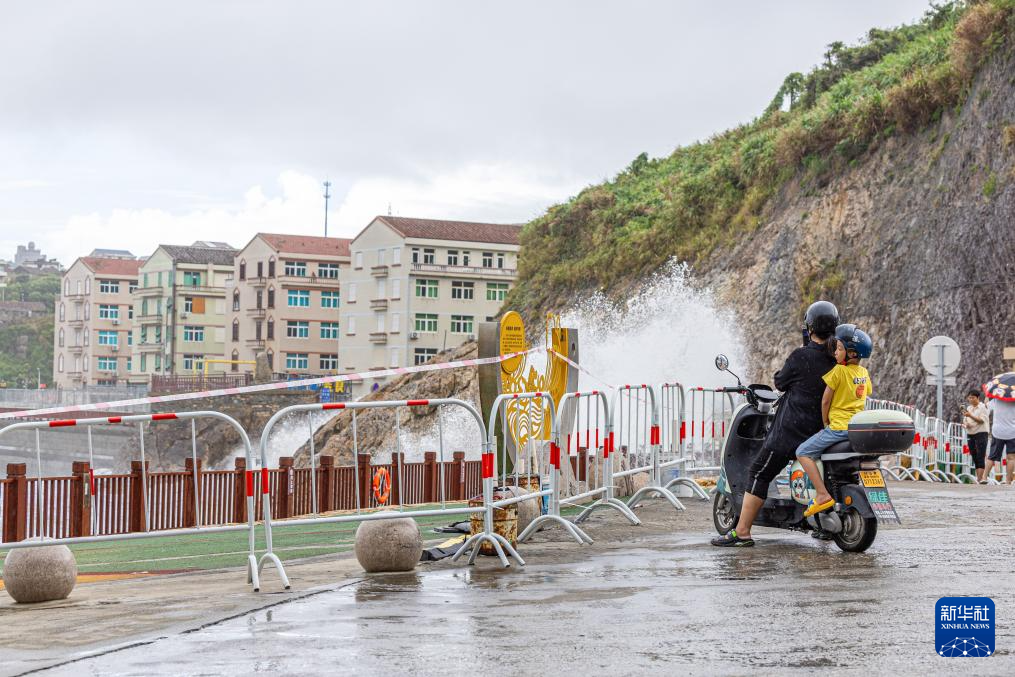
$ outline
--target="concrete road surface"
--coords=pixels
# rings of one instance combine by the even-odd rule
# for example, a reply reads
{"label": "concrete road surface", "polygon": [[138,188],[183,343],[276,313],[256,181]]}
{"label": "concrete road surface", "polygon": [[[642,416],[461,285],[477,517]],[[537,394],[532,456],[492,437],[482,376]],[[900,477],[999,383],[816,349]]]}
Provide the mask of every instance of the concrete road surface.
{"label": "concrete road surface", "polygon": [[[309,562],[290,566],[294,592],[255,595],[244,591],[234,571],[81,586],[72,599],[49,608],[0,604],[2,671],[10,675],[54,665],[46,674],[214,675],[219,674],[495,675],[794,674],[1015,674],[1015,545],[1015,491],[999,487],[959,486],[908,482],[889,485],[904,526],[884,528],[867,554],[850,554],[801,534],[759,528],[755,549],[713,549],[710,505],[689,497],[681,514],[656,500],[638,510],[646,525],[631,528],[616,514],[599,513],[586,524],[596,544],[580,547],[552,528],[521,549],[529,565],[502,571],[488,557],[472,568],[446,563],[423,565],[414,573],[365,576],[351,559]],[[996,604],[996,655],[981,659],[940,658],[935,652],[934,603],[941,596],[991,596]],[[165,607],[150,604],[156,588]],[[265,590],[278,589],[268,572]]]}

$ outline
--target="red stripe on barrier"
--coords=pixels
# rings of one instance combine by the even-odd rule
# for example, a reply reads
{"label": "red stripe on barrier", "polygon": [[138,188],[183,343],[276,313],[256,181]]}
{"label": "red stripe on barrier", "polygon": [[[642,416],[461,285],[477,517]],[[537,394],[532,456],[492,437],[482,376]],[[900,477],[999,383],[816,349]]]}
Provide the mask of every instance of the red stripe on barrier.
{"label": "red stripe on barrier", "polygon": [[75,426],[78,422],[74,419],[67,419],[63,420],[57,420],[49,422],[49,427],[62,427]]}
{"label": "red stripe on barrier", "polygon": [[165,420],[174,420],[178,418],[176,413],[160,413],[152,415],[151,419],[152,421]]}
{"label": "red stripe on barrier", "polygon": [[429,400],[423,400],[408,400],[406,404],[409,406],[429,406]]}
{"label": "red stripe on barrier", "polygon": [[494,473],[494,453],[485,453],[481,455],[482,475],[484,479],[493,477]]}
{"label": "red stripe on barrier", "polygon": [[725,439],[725,422],[724,419],[721,423],[721,437]]}
{"label": "red stripe on barrier", "polygon": [[713,439],[716,437],[715,430],[715,424],[714,419],[711,423],[711,435]]}
{"label": "red stripe on barrier", "polygon": [[326,410],[343,409],[346,407],[345,403],[327,403],[322,405],[322,410]]}
{"label": "red stripe on barrier", "polygon": [[89,468],[89,473],[90,495],[94,498],[96,491],[96,485],[94,471],[92,468]]}
{"label": "red stripe on barrier", "polygon": [[920,444],[921,440],[921,437],[919,432],[915,432],[913,444],[915,445]]}
{"label": "red stripe on barrier", "polygon": [[680,429],[680,441],[683,442],[686,438],[686,422],[681,420]]}
{"label": "red stripe on barrier", "polygon": [[613,430],[609,434],[607,442],[604,446],[606,447],[606,453],[605,457],[607,457],[614,452],[614,446],[615,440]]}
{"label": "red stripe on barrier", "polygon": [[246,473],[246,497],[253,497],[254,493],[254,471],[249,469]]}
{"label": "red stripe on barrier", "polygon": [[[571,434],[569,433],[566,437],[566,447],[569,453],[570,453],[571,447]],[[576,444],[576,448],[577,450],[577,446]]]}
{"label": "red stripe on barrier", "polygon": [[269,494],[269,472],[268,468],[261,468],[262,494]]}
{"label": "red stripe on barrier", "polygon": [[660,444],[661,440],[661,433],[659,425],[652,425],[650,431],[650,444],[655,445]]}
{"label": "red stripe on barrier", "polygon": [[550,444],[550,462],[555,468],[560,469],[560,450],[559,446],[552,442]]}
{"label": "red stripe on barrier", "polygon": [[949,453],[951,449],[951,447],[950,442],[946,442],[945,445],[945,449],[946,453]]}
{"label": "red stripe on barrier", "polygon": [[701,436],[703,440],[705,436],[705,423],[703,419],[701,422]]}
{"label": "red stripe on barrier", "polygon": [[543,393],[541,392],[536,392],[535,395],[537,397],[542,397]]}
{"label": "red stripe on barrier", "polygon": [[117,416],[115,417],[108,417],[107,420],[108,423],[121,423],[122,421],[122,417]]}
{"label": "red stripe on barrier", "polygon": [[970,452],[968,446],[969,445],[963,445],[962,452],[963,454],[968,455]]}

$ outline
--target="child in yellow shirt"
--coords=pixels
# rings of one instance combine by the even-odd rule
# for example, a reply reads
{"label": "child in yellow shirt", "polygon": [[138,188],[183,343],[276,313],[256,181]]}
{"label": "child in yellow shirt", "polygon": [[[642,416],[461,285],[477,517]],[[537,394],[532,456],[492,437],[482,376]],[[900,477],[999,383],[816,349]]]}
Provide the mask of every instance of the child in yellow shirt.
{"label": "child in yellow shirt", "polygon": [[836,366],[823,377],[826,387],[822,400],[822,417],[826,427],[802,443],[796,452],[797,458],[816,489],[817,494],[804,513],[805,517],[831,509],[835,504],[823,481],[816,462],[823,452],[840,441],[848,440],[848,424],[853,415],[864,409],[866,400],[872,393],[871,378],[866,368],[860,365],[860,360],[869,358],[872,352],[872,342],[869,335],[851,325],[840,325],[830,343],[834,343],[835,349]]}

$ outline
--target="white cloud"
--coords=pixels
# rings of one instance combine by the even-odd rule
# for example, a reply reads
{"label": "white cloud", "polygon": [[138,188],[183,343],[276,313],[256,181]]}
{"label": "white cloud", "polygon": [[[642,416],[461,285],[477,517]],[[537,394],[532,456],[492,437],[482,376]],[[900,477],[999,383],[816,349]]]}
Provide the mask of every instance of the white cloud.
{"label": "white cloud", "polygon": [[[242,248],[257,231],[323,235],[323,202],[321,181],[309,175],[290,170],[279,175],[276,194],[259,185],[249,188],[236,203],[177,214],[161,209],[115,209],[107,214],[73,215],[63,227],[41,238],[43,250],[67,264],[97,247],[127,249],[140,256],[150,255],[159,244],[188,244],[197,240],[217,240]],[[329,211],[329,235],[353,237],[375,216],[391,209],[397,215],[421,217],[516,222],[528,220],[554,202],[566,199],[582,187],[578,179],[549,176],[530,169],[492,165],[471,165],[460,170],[412,180],[376,177],[357,180]]]}

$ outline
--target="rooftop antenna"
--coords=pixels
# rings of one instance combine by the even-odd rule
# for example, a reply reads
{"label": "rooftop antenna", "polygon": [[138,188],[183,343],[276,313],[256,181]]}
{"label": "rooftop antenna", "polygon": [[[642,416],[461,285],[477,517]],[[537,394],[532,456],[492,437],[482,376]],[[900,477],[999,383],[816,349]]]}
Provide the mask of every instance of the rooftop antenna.
{"label": "rooftop antenna", "polygon": [[328,233],[328,203],[331,196],[330,189],[332,183],[328,180],[323,181],[324,191],[323,197],[325,201],[324,222],[324,236],[327,237]]}
{"label": "rooftop antenna", "polygon": [[389,201],[387,213],[388,216],[392,216],[392,209],[391,204]]}

